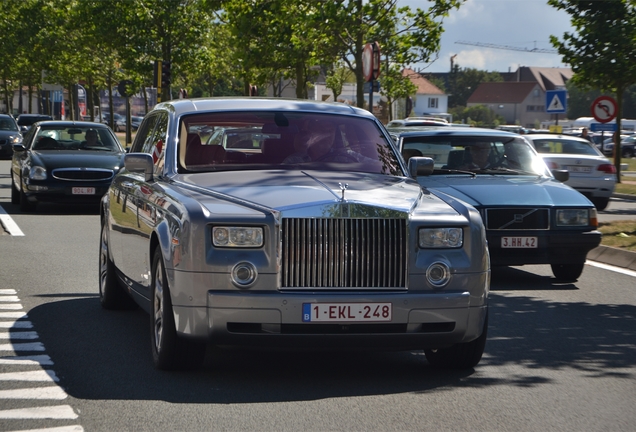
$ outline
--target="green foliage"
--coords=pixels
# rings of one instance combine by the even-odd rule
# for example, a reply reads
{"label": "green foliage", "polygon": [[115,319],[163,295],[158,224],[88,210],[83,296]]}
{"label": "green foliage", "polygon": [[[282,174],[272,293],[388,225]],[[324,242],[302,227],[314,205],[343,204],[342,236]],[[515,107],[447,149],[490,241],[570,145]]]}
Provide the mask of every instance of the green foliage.
{"label": "green foliage", "polygon": [[501,116],[496,114],[485,105],[479,105],[466,108],[459,106],[448,110],[453,116],[454,121],[458,123],[470,124],[471,126],[492,128],[505,123],[505,119]]}
{"label": "green foliage", "polygon": [[480,84],[484,82],[501,82],[504,80],[498,72],[489,72],[471,68],[464,68],[462,71],[457,63],[449,75],[449,107],[466,106],[468,99]]}

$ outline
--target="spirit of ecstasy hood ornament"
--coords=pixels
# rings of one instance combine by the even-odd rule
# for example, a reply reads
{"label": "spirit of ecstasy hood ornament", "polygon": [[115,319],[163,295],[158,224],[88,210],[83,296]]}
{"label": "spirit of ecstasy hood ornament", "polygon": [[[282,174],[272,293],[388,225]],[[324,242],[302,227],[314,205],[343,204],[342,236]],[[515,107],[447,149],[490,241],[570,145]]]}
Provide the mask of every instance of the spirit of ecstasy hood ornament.
{"label": "spirit of ecstasy hood ornament", "polygon": [[345,192],[349,186],[348,183],[345,183],[344,185],[341,183],[339,183],[339,186],[342,194],[341,201],[345,202]]}

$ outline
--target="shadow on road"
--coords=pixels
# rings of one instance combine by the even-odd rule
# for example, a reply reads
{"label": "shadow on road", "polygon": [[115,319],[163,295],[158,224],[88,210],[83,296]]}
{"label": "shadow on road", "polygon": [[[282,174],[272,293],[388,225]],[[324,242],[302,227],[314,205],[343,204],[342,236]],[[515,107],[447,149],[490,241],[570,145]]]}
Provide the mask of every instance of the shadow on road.
{"label": "shadow on road", "polygon": [[[445,387],[524,386],[537,386],[551,381],[545,370],[570,368],[592,377],[612,376],[634,379],[630,374],[620,372],[621,368],[633,368],[636,363],[636,306],[548,302],[527,297],[510,297],[494,294],[491,298],[489,338],[481,365],[474,371],[457,372],[434,369],[428,365],[422,352],[337,352],[290,352],[238,349],[209,349],[204,369],[198,371],[169,373],[154,370],[151,363],[148,315],[142,311],[116,312],[102,310],[96,297],[80,296],[46,304],[29,311],[29,316],[54,363],[53,368],[60,378],[60,385],[73,397],[83,399],[142,400],[162,400],[174,403],[207,403],[218,404],[298,401],[340,397],[425,392]],[[480,366],[523,365],[529,372],[523,376],[503,376],[479,372]]]}

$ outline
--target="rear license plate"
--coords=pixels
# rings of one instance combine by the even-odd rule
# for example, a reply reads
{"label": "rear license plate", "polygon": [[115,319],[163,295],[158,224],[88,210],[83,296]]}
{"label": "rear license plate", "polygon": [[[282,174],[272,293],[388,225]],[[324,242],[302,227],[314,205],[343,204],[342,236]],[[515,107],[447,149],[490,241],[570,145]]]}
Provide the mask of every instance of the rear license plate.
{"label": "rear license plate", "polygon": [[73,187],[72,190],[72,194],[75,195],[95,195],[95,188],[91,187]]}
{"label": "rear license plate", "polygon": [[501,248],[537,248],[537,237],[502,237],[501,242]]}
{"label": "rear license plate", "polygon": [[386,321],[391,321],[392,317],[392,303],[304,303],[302,321],[305,322],[363,322]]}
{"label": "rear license plate", "polygon": [[589,166],[568,166],[567,169],[569,172],[578,173],[590,173],[591,171],[591,167]]}

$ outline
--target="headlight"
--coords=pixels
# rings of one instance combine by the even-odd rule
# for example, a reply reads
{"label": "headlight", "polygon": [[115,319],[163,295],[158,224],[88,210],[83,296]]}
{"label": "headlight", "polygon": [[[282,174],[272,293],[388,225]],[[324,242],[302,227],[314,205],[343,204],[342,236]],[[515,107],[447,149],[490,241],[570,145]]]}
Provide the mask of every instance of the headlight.
{"label": "headlight", "polygon": [[39,166],[32,166],[30,170],[29,177],[30,179],[37,180],[45,180],[47,177],[46,168]]}
{"label": "headlight", "polygon": [[10,136],[9,139],[10,143],[13,144],[20,144],[22,141],[22,137],[19,135],[15,136]]}
{"label": "headlight", "polygon": [[259,247],[263,245],[263,232],[262,228],[248,227],[213,227],[212,234],[213,245],[219,247]]}
{"label": "headlight", "polygon": [[591,217],[591,212],[596,220],[596,214],[595,209],[558,209],[556,213],[556,222],[557,226],[586,226],[590,225]]}
{"label": "headlight", "polygon": [[458,248],[463,246],[463,232],[462,228],[423,228],[419,230],[419,246],[422,248]]}

